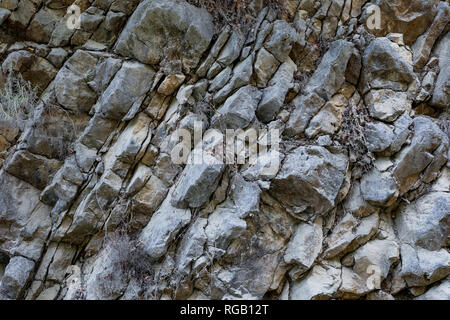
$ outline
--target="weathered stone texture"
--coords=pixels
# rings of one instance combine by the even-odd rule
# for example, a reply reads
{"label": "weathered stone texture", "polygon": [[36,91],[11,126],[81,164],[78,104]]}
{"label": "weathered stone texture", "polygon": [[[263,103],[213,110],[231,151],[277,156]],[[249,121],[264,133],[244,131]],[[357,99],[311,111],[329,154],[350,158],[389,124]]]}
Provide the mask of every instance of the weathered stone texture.
{"label": "weathered stone texture", "polygon": [[[218,25],[218,9],[230,1],[208,1],[219,6],[212,11],[200,7],[206,1],[184,0],[56,0],[2,0],[0,10],[0,299],[54,300],[183,299],[361,299],[374,300],[415,299],[450,300],[450,120],[449,113],[450,79],[449,1],[421,0],[285,0],[285,11],[262,5],[268,1],[249,1],[247,23]],[[81,7],[80,28],[69,28],[67,7],[73,3]],[[34,88],[36,101],[29,100],[11,80],[20,76]],[[382,25],[372,30],[368,25],[371,4],[378,6]]]}

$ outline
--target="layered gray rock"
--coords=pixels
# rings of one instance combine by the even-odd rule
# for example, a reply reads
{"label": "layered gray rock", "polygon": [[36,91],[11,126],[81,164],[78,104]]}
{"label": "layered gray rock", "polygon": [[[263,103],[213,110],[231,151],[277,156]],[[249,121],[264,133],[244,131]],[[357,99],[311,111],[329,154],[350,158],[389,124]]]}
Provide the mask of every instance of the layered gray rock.
{"label": "layered gray rock", "polygon": [[[143,230],[140,236],[140,240],[143,244],[144,249],[146,253],[151,259],[156,260],[160,259],[166,252],[170,244],[183,227],[184,227],[191,221],[191,213],[189,209],[179,209],[171,205],[172,198],[169,196],[162,204],[158,211],[153,215],[150,221]],[[173,190],[168,192],[170,195]]]}
{"label": "layered gray rock", "polygon": [[309,81],[305,89],[305,92],[316,92],[321,98],[329,100],[341,87],[345,80],[345,76],[348,64],[353,52],[354,45],[350,42],[343,40],[339,40],[332,43],[323,58],[320,64]]}
{"label": "layered gray rock", "polygon": [[396,92],[389,89],[382,89],[380,90],[371,90],[365,97],[365,102],[369,107],[369,111],[371,116],[382,121],[391,122],[397,119],[402,113],[407,112],[411,109],[411,102],[408,98],[406,93],[402,92]]}
{"label": "layered gray rock", "polygon": [[108,87],[104,92],[100,99],[98,111],[104,118],[110,119],[119,120],[126,115],[134,103],[144,96],[151,87],[153,83],[153,78],[155,73],[153,69],[145,65],[135,62],[126,62],[116,74]]}
{"label": "layered gray rock", "polygon": [[204,155],[203,163],[195,163],[187,165],[185,169],[181,175],[180,179],[175,188],[172,195],[172,205],[178,208],[197,208],[208,202],[210,196],[215,190],[218,184],[225,166],[224,164],[219,162],[213,157],[208,155]]}
{"label": "layered gray rock", "polygon": [[450,274],[450,255],[446,249],[441,249],[436,251],[432,251],[421,248],[415,248],[407,244],[403,244],[401,248],[402,266],[400,274],[406,282],[408,286],[414,287],[421,286],[425,286],[431,284],[444,278]]}
{"label": "layered gray rock", "polygon": [[95,92],[87,85],[89,74],[94,68],[98,61],[96,57],[87,52],[81,51],[77,51],[77,53],[70,58],[56,76],[54,84],[55,93],[58,103],[62,105],[64,108],[75,111],[88,112],[97,99]]}
{"label": "layered gray rock", "polygon": [[447,107],[449,104],[449,88],[450,84],[449,76],[450,78],[449,62],[450,60],[448,51],[449,53],[450,34],[447,33],[440,43],[438,49],[441,54],[439,61],[440,71],[438,78],[436,82],[431,103],[435,106],[443,108]]}
{"label": "layered gray rock", "polygon": [[296,273],[303,273],[309,270],[319,254],[322,248],[323,235],[322,234],[321,219],[313,225],[303,223],[298,226],[293,236],[286,249],[284,261],[289,264],[295,264],[297,268]]}
{"label": "layered gray rock", "polygon": [[269,122],[273,120],[281,108],[284,104],[285,98],[287,93],[292,86],[293,78],[295,72],[297,68],[292,60],[289,59],[279,67],[275,74],[268,84],[269,88],[265,89],[261,100],[256,111],[259,119],[263,122]]}
{"label": "layered gray rock", "polygon": [[35,266],[34,262],[22,257],[18,256],[12,258],[9,262],[5,270],[0,282],[0,298],[5,299],[16,299],[20,297],[32,275],[32,272]]}
{"label": "layered gray rock", "polygon": [[401,209],[398,213],[395,221],[398,232],[399,240],[412,246],[418,246],[428,250],[437,250],[448,245],[450,214],[450,195],[445,192],[433,192],[422,197],[409,205],[403,205]]}
{"label": "layered gray rock", "polygon": [[[444,1],[425,0],[279,1],[273,6],[267,1],[252,1],[248,8],[234,1],[158,0],[114,0],[78,1],[2,0],[0,8],[0,299],[52,300],[269,299],[337,299],[342,300],[447,299],[450,269],[449,236],[450,153],[448,103],[448,4]],[[233,144],[236,149],[223,160],[223,150]],[[379,10],[382,24],[371,29]]]}
{"label": "layered gray rock", "polygon": [[277,60],[281,62],[285,62],[288,57],[294,43],[298,41],[298,35],[293,27],[289,25],[286,21],[282,20],[276,20],[273,25],[272,32],[267,41],[265,47]]}
{"label": "layered gray rock", "polygon": [[444,281],[439,285],[435,286],[430,289],[424,294],[421,295],[415,299],[419,300],[449,300],[450,298],[450,287],[449,280],[447,279]]}
{"label": "layered gray rock", "polygon": [[393,2],[386,0],[377,0],[374,4],[378,5],[380,9],[383,18],[381,28],[374,28],[369,31],[378,36],[384,36],[390,33],[403,33],[405,36],[405,42],[409,45],[415,41],[427,28],[432,22],[437,10],[437,5],[435,1],[427,0],[397,1]]}
{"label": "layered gray rock", "polygon": [[295,300],[323,300],[330,299],[335,294],[341,283],[341,271],[339,267],[331,266],[326,266],[327,268],[317,265],[311,271],[303,280],[293,283],[292,288],[290,288],[290,293],[289,298]]}
{"label": "layered gray rock", "polygon": [[395,201],[399,194],[397,183],[390,173],[386,172],[382,173],[375,169],[362,177],[361,182],[361,194],[364,200],[373,205],[384,206],[389,206]]}
{"label": "layered gray rock", "polygon": [[299,134],[303,132],[312,117],[319,111],[326,101],[332,98],[345,82],[345,77],[348,64],[354,52],[354,45],[347,41],[343,40],[339,40],[332,43],[329,49],[324,56],[320,64],[315,71],[313,75],[309,80],[304,90],[305,94],[296,98],[294,102],[295,107],[286,126],[285,134],[290,136]]}
{"label": "layered gray rock", "polygon": [[257,78],[257,82],[259,87],[266,87],[267,83],[272,77],[278,68],[280,63],[272,54],[263,48],[258,52],[256,57],[255,66],[255,73]]}
{"label": "layered gray rock", "polygon": [[211,120],[214,127],[224,131],[225,128],[232,129],[245,129],[255,118],[255,112],[262,95],[262,94],[256,87],[250,86],[245,86],[227,99],[222,107],[218,111],[219,114],[215,115]]}
{"label": "layered gray rock", "polygon": [[400,194],[406,192],[417,180],[422,171],[426,169],[424,173],[427,178],[430,182],[436,178],[437,171],[446,163],[449,143],[448,138],[431,120],[425,117],[418,117],[413,120],[414,130],[414,134],[410,145],[404,148],[396,157],[396,164],[393,173],[399,184],[400,188]]}
{"label": "layered gray rock", "polygon": [[438,11],[432,23],[424,34],[417,38],[417,39],[411,48],[413,52],[414,61],[414,68],[423,68],[428,60],[434,44],[437,38],[441,33],[444,29],[450,18],[449,13],[449,5],[445,2],[439,2],[438,7]]}
{"label": "layered gray rock", "polygon": [[357,247],[362,245],[375,235],[378,229],[379,219],[377,212],[367,217],[360,220],[355,218],[352,213],[347,213],[335,228],[330,236],[327,240],[328,247],[325,252],[325,257],[330,258],[337,256],[341,256]]}

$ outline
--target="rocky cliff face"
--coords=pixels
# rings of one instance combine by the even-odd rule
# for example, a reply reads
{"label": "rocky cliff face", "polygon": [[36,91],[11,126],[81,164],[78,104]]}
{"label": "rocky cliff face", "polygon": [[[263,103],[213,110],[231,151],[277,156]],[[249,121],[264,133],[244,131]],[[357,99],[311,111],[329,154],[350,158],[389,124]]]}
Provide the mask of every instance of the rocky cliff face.
{"label": "rocky cliff face", "polygon": [[[24,127],[3,120],[0,126],[0,299],[413,299],[450,299],[450,194],[449,133],[450,62],[449,7],[447,1],[423,0],[286,0],[282,11],[257,0],[250,3],[250,27],[219,26],[208,11],[182,0],[3,0],[0,4],[0,88],[5,86],[11,73],[18,73],[35,87],[40,98]],[[206,144],[199,148],[205,158],[214,157],[215,139],[209,140],[206,129],[278,130],[281,142],[267,153],[256,153],[257,162],[227,163],[209,162],[181,164],[173,161],[173,133],[180,129],[193,134],[197,123],[202,123]],[[269,173],[264,171],[274,153],[281,162]],[[257,151],[266,146],[262,140],[256,140]]]}

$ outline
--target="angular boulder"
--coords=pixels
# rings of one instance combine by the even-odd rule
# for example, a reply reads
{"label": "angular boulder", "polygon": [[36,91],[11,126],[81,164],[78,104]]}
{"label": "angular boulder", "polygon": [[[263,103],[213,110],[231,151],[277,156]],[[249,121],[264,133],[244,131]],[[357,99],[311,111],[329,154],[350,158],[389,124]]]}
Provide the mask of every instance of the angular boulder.
{"label": "angular boulder", "polygon": [[447,33],[440,42],[437,47],[437,51],[440,55],[439,62],[440,72],[436,82],[435,87],[431,101],[431,104],[436,107],[445,108],[449,106],[450,102],[450,50],[450,34],[448,31]]}
{"label": "angular boulder", "polygon": [[228,129],[245,129],[255,118],[255,112],[262,95],[262,94],[256,87],[250,86],[245,86],[239,90],[225,101],[224,105],[218,110],[218,114],[213,117],[211,121],[213,126],[221,130]]}
{"label": "angular boulder", "polygon": [[408,99],[407,93],[403,92],[398,92],[387,89],[382,89],[380,90],[371,90],[365,97],[365,102],[369,109],[370,115],[376,119],[383,121],[390,122],[395,121],[402,113],[407,112],[411,109],[412,101]]}
{"label": "angular boulder", "polygon": [[399,192],[396,180],[392,177],[391,173],[387,172],[380,173],[377,169],[373,169],[373,170],[362,177],[361,182],[361,194],[364,200],[373,205],[380,206],[389,206],[397,199]]}
{"label": "angular boulder", "polygon": [[449,146],[449,139],[431,119],[420,115],[413,120],[413,128],[414,134],[409,145],[401,150],[396,157],[396,162],[393,171],[393,175],[397,180],[401,195],[408,191],[411,186],[416,182],[423,170],[424,180],[430,182],[437,178],[440,169],[447,161]]}
{"label": "angular boulder", "polygon": [[413,61],[415,69],[420,69],[424,67],[428,60],[431,52],[435,43],[435,42],[448,23],[450,19],[450,7],[448,3],[440,1],[438,5],[438,12],[435,17],[432,23],[424,34],[421,35],[414,43],[411,48],[413,53]]}
{"label": "angular boulder", "polygon": [[272,32],[264,46],[277,60],[283,63],[289,56],[289,54],[292,49],[294,43],[299,41],[298,35],[295,29],[284,20],[276,20],[273,25]]}
{"label": "angular boulder", "polygon": [[320,63],[304,89],[305,94],[295,98],[294,103],[294,109],[286,126],[284,134],[288,136],[293,136],[303,133],[311,119],[317,114],[324,104],[334,96],[341,88],[345,82],[350,60],[355,53],[355,48],[352,43],[344,40],[337,40],[331,44],[328,50],[322,59]]}
{"label": "angular boulder", "polygon": [[290,288],[290,299],[295,300],[326,300],[332,298],[340,286],[342,281],[341,276],[341,269],[334,266],[325,266],[328,268],[318,265],[316,265],[305,278],[292,284],[292,288]]}
{"label": "angular boulder", "polygon": [[293,264],[297,265],[300,272],[303,273],[309,270],[321,251],[322,248],[323,234],[321,223],[321,219],[313,224],[302,223],[298,226],[293,236],[286,249],[284,257],[284,261],[289,264]]}
{"label": "angular boulder", "polygon": [[298,69],[292,60],[288,58],[287,61],[280,66],[272,79],[268,82],[268,88],[264,89],[263,96],[256,112],[260,120],[265,123],[272,121],[275,117],[283,105],[286,97],[286,95],[293,84],[294,72]]}
{"label": "angular boulder", "polygon": [[145,0],[136,9],[127,24],[116,44],[115,51],[119,54],[134,58],[145,64],[157,64],[164,60],[167,55],[180,57],[184,67],[187,72],[196,67],[202,55],[208,47],[213,36],[213,32],[214,28],[211,17],[207,11],[188,4],[187,2],[176,0]]}
{"label": "angular boulder", "polygon": [[431,0],[378,0],[373,3],[381,9],[381,29],[368,30],[378,36],[384,36],[390,33],[404,33],[405,43],[410,46],[417,38],[419,36],[424,33],[433,20],[435,16],[437,8],[437,1]]}
{"label": "angular boulder", "polygon": [[307,84],[305,88],[304,92],[315,92],[322,98],[328,100],[334,96],[344,83],[346,72],[350,59],[354,53],[354,47],[353,43],[343,40],[338,40],[331,43],[329,48],[322,59],[321,62]]}
{"label": "angular boulder", "polygon": [[128,112],[135,102],[141,98],[149,91],[152,86],[155,73],[151,67],[137,62],[125,62],[115,76],[108,87],[104,92],[99,102],[98,112],[106,119],[121,120]]}
{"label": "angular boulder", "polygon": [[5,272],[0,282],[0,299],[15,299],[19,298],[31,276],[34,269],[35,263],[28,259],[18,256],[11,258],[6,268]]}
{"label": "angular boulder", "polygon": [[149,257],[153,260],[157,260],[165,254],[171,242],[180,231],[184,227],[191,221],[191,213],[189,209],[179,209],[171,205],[171,197],[170,195],[173,191],[173,187],[168,196],[159,209],[152,217],[150,221],[143,230],[139,238],[143,245],[144,250]]}
{"label": "angular boulder", "polygon": [[57,101],[61,105],[66,109],[78,112],[89,112],[97,98],[96,94],[88,85],[89,77],[92,73],[99,59],[86,51],[78,50],[66,63],[58,73],[53,84]]}
{"label": "angular boulder", "polygon": [[450,244],[450,194],[446,192],[434,192],[427,194],[410,204],[402,206],[396,216],[395,223],[398,235],[400,241],[414,246],[418,246],[428,250],[438,250]]}

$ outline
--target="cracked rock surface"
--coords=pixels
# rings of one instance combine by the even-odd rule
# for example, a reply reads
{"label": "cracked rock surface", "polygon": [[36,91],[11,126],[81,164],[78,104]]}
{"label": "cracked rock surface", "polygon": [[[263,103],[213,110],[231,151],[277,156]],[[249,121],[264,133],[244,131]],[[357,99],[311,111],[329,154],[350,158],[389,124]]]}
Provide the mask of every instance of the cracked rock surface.
{"label": "cracked rock surface", "polygon": [[[132,299],[432,299],[450,300],[450,64],[449,5],[447,1],[422,0],[288,0],[280,10],[255,0],[250,7],[251,26],[220,25],[210,12],[189,0],[62,0],[5,0],[0,3],[0,90],[6,86],[10,73],[19,74],[35,88],[38,99],[24,127],[0,118],[0,299],[101,300]],[[279,149],[257,155],[257,162],[231,163],[217,162],[215,150],[222,145],[208,129],[224,133],[227,129],[279,131]],[[171,136],[180,129],[194,137],[197,122],[202,123],[205,146],[188,143],[191,161],[197,151],[205,155],[203,164],[173,162],[173,154],[178,146]],[[71,30],[66,23],[70,15],[59,2],[81,8],[80,27]],[[368,25],[370,5],[378,6],[382,24],[373,30]],[[276,171],[265,172],[273,156],[280,160]],[[257,151],[267,147],[261,139],[256,139]]]}

